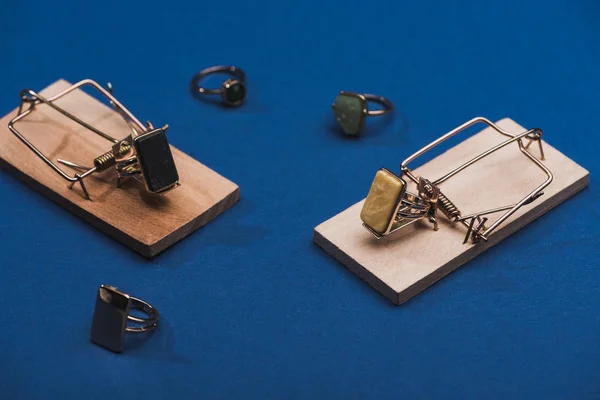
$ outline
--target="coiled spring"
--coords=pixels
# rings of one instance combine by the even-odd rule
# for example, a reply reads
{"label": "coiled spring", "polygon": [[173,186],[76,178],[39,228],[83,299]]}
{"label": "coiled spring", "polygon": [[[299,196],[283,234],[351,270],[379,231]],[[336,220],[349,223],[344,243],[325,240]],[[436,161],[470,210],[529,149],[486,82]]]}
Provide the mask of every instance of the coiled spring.
{"label": "coiled spring", "polygon": [[104,171],[116,164],[115,152],[118,152],[119,156],[126,154],[131,150],[131,145],[127,141],[123,141],[118,144],[116,148],[101,155],[94,159],[94,165],[97,171]]}
{"label": "coiled spring", "polygon": [[[449,219],[454,222],[455,222],[461,217],[461,213],[453,202],[449,199],[440,191],[438,193],[438,209]],[[433,187],[430,185],[424,185],[423,189],[429,197],[433,197],[435,193]]]}
{"label": "coiled spring", "polygon": [[116,161],[115,162],[115,157],[112,151],[109,151],[94,159],[94,164],[95,168],[99,171],[104,171],[109,168],[115,165]]}

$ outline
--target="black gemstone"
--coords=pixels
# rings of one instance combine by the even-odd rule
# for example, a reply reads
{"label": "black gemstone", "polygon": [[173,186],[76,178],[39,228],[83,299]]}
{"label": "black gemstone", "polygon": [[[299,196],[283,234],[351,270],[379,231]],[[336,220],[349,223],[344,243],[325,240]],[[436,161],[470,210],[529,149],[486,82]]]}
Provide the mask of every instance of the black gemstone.
{"label": "black gemstone", "polygon": [[114,288],[102,285],[98,291],[92,324],[91,335],[91,341],[114,352],[121,352],[124,344],[124,336],[127,320],[127,313],[129,309],[129,297]]}
{"label": "black gemstone", "polygon": [[153,193],[162,191],[177,183],[179,179],[178,174],[170,148],[166,135],[163,129],[157,129],[134,139],[134,146],[136,150],[137,156],[148,190]]}
{"label": "black gemstone", "polygon": [[236,82],[229,85],[225,90],[225,97],[228,102],[232,103],[236,103],[240,102],[244,100],[246,95],[246,88],[242,83]]}

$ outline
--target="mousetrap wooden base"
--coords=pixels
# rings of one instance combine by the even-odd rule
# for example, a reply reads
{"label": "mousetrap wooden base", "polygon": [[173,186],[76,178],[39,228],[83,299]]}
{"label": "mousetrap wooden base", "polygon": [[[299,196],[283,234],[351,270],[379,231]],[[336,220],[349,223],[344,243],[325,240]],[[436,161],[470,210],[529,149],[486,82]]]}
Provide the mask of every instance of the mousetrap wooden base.
{"label": "mousetrap wooden base", "polygon": [[[86,179],[86,184],[91,200],[85,199],[80,186],[76,184],[70,191],[66,182],[40,159],[7,128],[8,122],[18,114],[16,109],[0,121],[0,158],[3,167],[57,203],[146,257],[154,256],[195,231],[235,204],[239,199],[239,187],[233,183],[172,146],[171,150],[178,170],[181,186],[162,196],[147,193],[142,184],[132,179],[124,180],[121,188],[116,188],[116,173],[114,169],[93,175]],[[30,116],[18,123],[19,131],[53,161],[60,158],[86,165],[92,164],[95,158],[111,149],[111,143],[77,124],[46,105],[40,104]],[[128,127],[121,117],[112,109],[81,90],[77,90],[55,102],[70,112],[95,127],[122,139],[127,135]],[[50,96],[71,85],[67,81],[60,80],[43,90],[41,95]],[[15,93],[15,104],[19,102],[18,93]]]}
{"label": "mousetrap wooden base", "polygon": [[[431,224],[425,221],[418,222],[379,240],[375,239],[363,226],[359,217],[364,200],[356,204],[316,227],[314,231],[314,241],[328,253],[395,304],[402,304],[440,279],[534,220],[587,186],[589,182],[589,172],[544,142],[545,159],[544,163],[554,174],[554,181],[544,190],[545,194],[530,205],[521,208],[493,233],[487,242],[462,244],[467,230],[463,226],[451,224],[443,215],[438,215],[439,231],[434,231]],[[515,203],[545,180],[545,174],[525,157],[516,144],[507,146],[460,173],[439,187],[458,207],[464,215],[502,205]],[[488,127],[415,170],[415,175],[433,180],[505,139]],[[526,130],[510,119],[504,119],[497,124],[509,132],[520,133]],[[539,150],[534,142],[529,150],[535,155],[539,156]],[[416,193],[415,187],[409,184],[409,191]],[[380,166],[372,166],[374,175]],[[365,195],[370,187],[365,186]]]}

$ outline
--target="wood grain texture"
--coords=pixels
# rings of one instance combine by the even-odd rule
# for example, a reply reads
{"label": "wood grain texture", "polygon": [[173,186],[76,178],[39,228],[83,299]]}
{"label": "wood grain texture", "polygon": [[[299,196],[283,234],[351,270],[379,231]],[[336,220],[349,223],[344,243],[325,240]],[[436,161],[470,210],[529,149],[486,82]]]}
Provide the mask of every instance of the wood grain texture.
{"label": "wood grain texture", "polygon": [[[116,188],[116,173],[113,168],[100,174],[95,174],[86,179],[86,185],[92,200],[85,200],[78,184],[70,191],[66,181],[47,166],[7,128],[8,123],[16,114],[16,109],[0,121],[0,158],[3,167],[54,201],[103,231],[146,257],[153,257],[201,227],[232,206],[239,200],[239,187],[233,183],[172,146],[172,151],[182,186],[162,196],[147,193],[141,184],[132,179],[124,180],[122,188]],[[111,149],[111,143],[80,126],[46,105],[38,105],[35,111],[14,126],[55,163],[58,157],[88,166],[93,164],[93,159]],[[99,129],[121,139],[127,135],[127,126],[122,118],[112,109],[81,90],[77,90],[58,100],[57,104]],[[42,95],[49,96],[69,86],[68,82],[59,80],[42,91]],[[65,167],[64,171],[72,175],[72,171]]]}
{"label": "wood grain texture", "polygon": [[[554,181],[545,189],[545,194],[531,205],[523,207],[493,233],[487,242],[476,244],[462,244],[467,228],[452,224],[442,215],[437,215],[441,227],[435,232],[428,222],[420,221],[380,240],[376,240],[361,224],[359,216],[364,200],[354,205],[316,227],[314,231],[314,241],[328,253],[395,304],[402,304],[440,279],[534,220],[587,186],[589,182],[589,172],[544,142],[545,164],[554,174]],[[457,206],[466,215],[482,210],[515,203],[545,180],[546,175],[521,153],[516,145],[507,146],[468,168],[441,185],[441,189]],[[505,139],[489,127],[459,144],[415,170],[416,175],[433,180]],[[526,130],[508,118],[497,123],[509,132],[519,133]],[[531,148],[531,153],[538,156],[538,149],[534,144]],[[414,185],[409,184],[409,191],[416,193]],[[379,166],[373,166],[374,174]],[[491,215],[491,221],[498,217]]]}

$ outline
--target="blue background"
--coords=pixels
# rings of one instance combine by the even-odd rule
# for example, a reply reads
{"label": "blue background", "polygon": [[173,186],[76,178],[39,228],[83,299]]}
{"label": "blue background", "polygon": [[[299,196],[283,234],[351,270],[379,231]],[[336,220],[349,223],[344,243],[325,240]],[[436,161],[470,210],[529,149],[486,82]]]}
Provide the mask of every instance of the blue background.
{"label": "blue background", "polygon": [[[85,78],[113,82],[116,96],[141,119],[170,124],[171,143],[240,185],[242,200],[234,208],[154,260],[147,261],[3,172],[0,176],[0,263],[0,398],[52,398],[261,398],[562,398],[600,398],[600,308],[598,150],[600,115],[600,3],[593,0],[499,1],[211,1],[201,1],[3,2],[0,29],[0,110],[3,115],[17,106],[20,88],[41,89],[60,77],[73,81]],[[401,158],[477,114],[495,120],[508,116],[527,127],[543,127],[546,140],[593,173],[589,188],[399,308],[390,303],[312,243],[312,228],[365,196],[374,172],[382,166],[396,168]],[[96,290],[100,283],[109,283],[153,303],[163,314],[162,326],[146,340],[130,342],[125,354],[115,355],[88,342]],[[392,98],[398,111],[392,120],[372,119],[359,141],[339,136],[329,107],[339,90],[376,93]],[[196,100],[188,91],[189,78],[201,68],[222,63],[238,65],[249,74],[249,97],[243,108],[228,109]]]}

